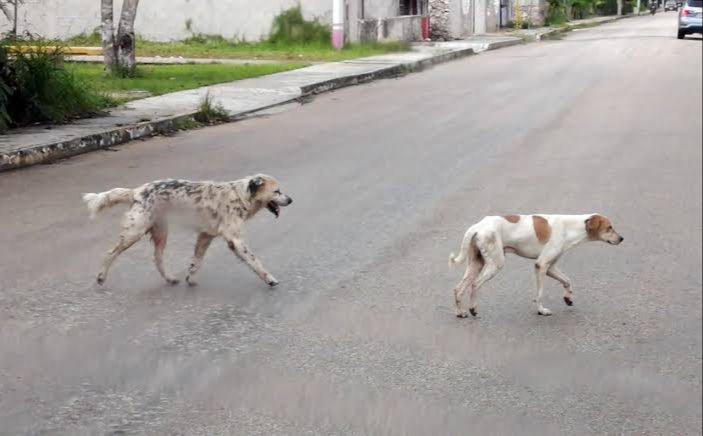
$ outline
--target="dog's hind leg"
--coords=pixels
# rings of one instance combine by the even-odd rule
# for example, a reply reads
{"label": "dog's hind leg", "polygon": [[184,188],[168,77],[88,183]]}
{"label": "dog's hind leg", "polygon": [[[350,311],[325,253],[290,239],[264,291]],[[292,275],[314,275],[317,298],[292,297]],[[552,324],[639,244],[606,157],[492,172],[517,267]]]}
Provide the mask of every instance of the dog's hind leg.
{"label": "dog's hind leg", "polygon": [[160,274],[166,281],[170,285],[178,285],[179,280],[167,274],[163,264],[163,257],[167,242],[168,232],[168,226],[166,222],[162,220],[154,223],[150,230],[152,241],[154,245],[154,262],[157,269]]}
{"label": "dog's hind leg", "polygon": [[464,318],[468,317],[468,312],[462,307],[462,298],[464,293],[471,288],[473,283],[484,266],[483,260],[479,253],[478,254],[470,256],[464,277],[454,290],[456,306],[456,316],[460,318]]}
{"label": "dog's hind leg", "polygon": [[101,285],[106,281],[108,272],[112,264],[117,257],[132,246],[144,236],[151,226],[151,222],[146,217],[146,213],[143,208],[132,208],[125,216],[119,241],[115,247],[109,251],[103,262],[97,278],[97,283]]}
{"label": "dog's hind leg", "polygon": [[475,281],[471,285],[470,299],[469,306],[469,311],[473,316],[477,316],[478,312],[478,297],[480,288],[497,275],[502,269],[505,263],[505,255],[503,249],[496,244],[495,238],[489,237],[487,241],[482,241],[478,246],[482,257],[484,261],[484,265]]}
{"label": "dog's hind leg", "polygon": [[549,248],[545,248],[535,264],[536,288],[536,293],[534,302],[536,303],[539,315],[546,316],[551,316],[552,314],[551,310],[543,306],[542,302],[544,293],[544,280],[551,268],[553,272],[553,265],[558,259],[558,255],[556,250],[550,250]]}
{"label": "dog's hind leg", "polygon": [[214,237],[214,236],[203,232],[198,235],[194,253],[186,278],[186,282],[191,286],[196,286],[197,284],[194,279],[197,272],[201,266],[205,255]]}

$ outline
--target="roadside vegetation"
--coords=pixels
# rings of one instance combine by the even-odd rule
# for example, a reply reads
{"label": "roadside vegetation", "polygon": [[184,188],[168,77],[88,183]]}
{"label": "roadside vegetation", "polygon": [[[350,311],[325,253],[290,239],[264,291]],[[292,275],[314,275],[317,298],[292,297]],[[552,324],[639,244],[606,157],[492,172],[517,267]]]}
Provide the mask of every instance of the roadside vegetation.
{"label": "roadside vegetation", "polygon": [[[558,27],[564,25],[570,21],[600,16],[609,16],[616,15],[618,11],[618,0],[549,0],[547,6],[546,25]],[[628,14],[633,12],[636,6],[636,0],[623,0],[622,5],[622,10],[623,14]],[[642,0],[642,8],[647,4],[647,0]]]}
{"label": "roadside vegetation", "polygon": [[134,76],[126,78],[105,74],[102,64],[73,63],[65,67],[76,76],[89,82],[95,90],[110,95],[121,101],[138,98],[138,93],[131,97],[129,92],[142,91],[148,94],[142,96],[153,96],[227,82],[262,76],[298,68],[305,65],[300,63],[242,65],[198,64],[170,65],[139,65]]}
{"label": "roadside vegetation", "polygon": [[[233,59],[257,59],[291,61],[335,61],[408,50],[408,44],[396,42],[360,44],[349,44],[339,51],[332,48],[330,43],[331,37],[328,27],[317,22],[304,19],[299,6],[283,12],[274,19],[270,36],[262,42],[249,42],[241,40],[227,39],[221,36],[196,34],[182,41],[168,42],[158,42],[150,41],[137,37],[136,50],[138,56],[151,57],[155,56],[168,57]],[[65,44],[75,46],[101,46],[101,36],[97,32],[90,35],[80,35],[65,41]]]}
{"label": "roadside vegetation", "polygon": [[65,66],[61,48],[41,46],[25,52],[12,54],[4,43],[0,43],[0,133],[14,127],[20,127],[42,122],[64,123],[74,119],[94,115],[104,108],[115,103],[110,98],[94,89],[90,84]]}
{"label": "roadside vegetation", "polygon": [[228,122],[230,119],[230,114],[226,111],[222,105],[215,101],[215,100],[208,91],[201,99],[198,105],[197,110],[192,116],[177,119],[172,126],[171,133],[179,131],[184,131],[202,128],[202,127],[216,125]]}
{"label": "roadside vegetation", "polygon": [[44,123],[65,123],[78,119],[98,115],[105,109],[135,99],[272,74],[302,67],[304,63],[289,63],[226,65],[213,64],[199,65],[194,64],[174,65],[139,65],[132,77],[122,77],[116,74],[106,74],[102,64],[77,63],[66,62],[63,47],[34,40],[27,40],[18,43],[33,46],[20,52],[10,49],[19,41],[0,41],[0,132],[5,132],[9,129]]}
{"label": "roadside vegetation", "polygon": [[201,100],[197,112],[194,117],[194,120],[203,124],[217,124],[225,122],[229,120],[229,114],[222,105],[216,102],[208,92]]}

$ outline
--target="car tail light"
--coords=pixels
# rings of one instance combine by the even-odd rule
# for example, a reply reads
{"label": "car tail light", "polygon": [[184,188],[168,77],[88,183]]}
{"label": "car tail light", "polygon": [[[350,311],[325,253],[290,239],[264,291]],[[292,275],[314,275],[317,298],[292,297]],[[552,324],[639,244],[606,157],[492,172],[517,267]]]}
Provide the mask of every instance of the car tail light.
{"label": "car tail light", "polygon": [[686,9],[682,9],[681,14],[683,16],[687,16],[694,15],[695,12],[691,10]]}

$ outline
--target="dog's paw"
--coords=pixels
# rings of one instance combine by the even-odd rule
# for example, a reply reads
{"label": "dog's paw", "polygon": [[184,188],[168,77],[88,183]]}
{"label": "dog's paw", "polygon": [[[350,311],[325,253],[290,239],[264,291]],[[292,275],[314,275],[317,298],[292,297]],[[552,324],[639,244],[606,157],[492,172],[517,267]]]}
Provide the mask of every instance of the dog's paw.
{"label": "dog's paw", "polygon": [[170,279],[166,279],[167,284],[171,286],[175,286],[179,284],[180,282],[180,280],[173,278],[168,278]]}
{"label": "dog's paw", "polygon": [[552,311],[546,308],[541,308],[537,311],[539,315],[547,317],[548,316],[552,316]]}
{"label": "dog's paw", "polygon": [[473,317],[477,317],[478,316],[478,312],[476,308],[471,308],[469,311]]}
{"label": "dog's paw", "polygon": [[99,274],[96,280],[97,284],[101,286],[104,285],[105,281],[105,278],[103,274]]}
{"label": "dog's paw", "polygon": [[185,280],[188,286],[193,287],[199,286],[198,285],[198,283],[190,276],[186,276]]}
{"label": "dog's paw", "polygon": [[565,296],[564,299],[565,304],[570,307],[574,305],[574,302],[572,298],[567,296]]}
{"label": "dog's paw", "polygon": [[468,312],[466,311],[461,311],[457,310],[456,313],[456,317],[461,319],[468,318]]}
{"label": "dog's paw", "polygon": [[271,287],[276,287],[279,283],[273,276],[269,275],[267,275],[265,279],[266,284]]}

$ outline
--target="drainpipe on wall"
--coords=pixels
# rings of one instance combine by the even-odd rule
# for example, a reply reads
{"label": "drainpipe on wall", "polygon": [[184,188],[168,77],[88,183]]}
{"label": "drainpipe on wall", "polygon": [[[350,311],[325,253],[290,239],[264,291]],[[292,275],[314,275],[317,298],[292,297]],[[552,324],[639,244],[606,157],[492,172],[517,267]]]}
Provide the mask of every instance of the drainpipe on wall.
{"label": "drainpipe on wall", "polygon": [[429,2],[422,1],[420,11],[420,15],[422,16],[421,21],[421,37],[423,41],[429,40],[430,34],[430,21]]}
{"label": "drainpipe on wall", "polygon": [[343,48],[344,44],[344,25],[345,19],[344,0],[333,0],[332,17],[332,44],[335,49],[339,50]]}
{"label": "drainpipe on wall", "polygon": [[499,29],[502,29],[503,27],[503,9],[504,7],[503,0],[499,0]]}
{"label": "drainpipe on wall", "polygon": [[13,30],[12,32],[14,39],[17,39],[18,25],[18,6],[19,0],[14,0],[14,17]]}

